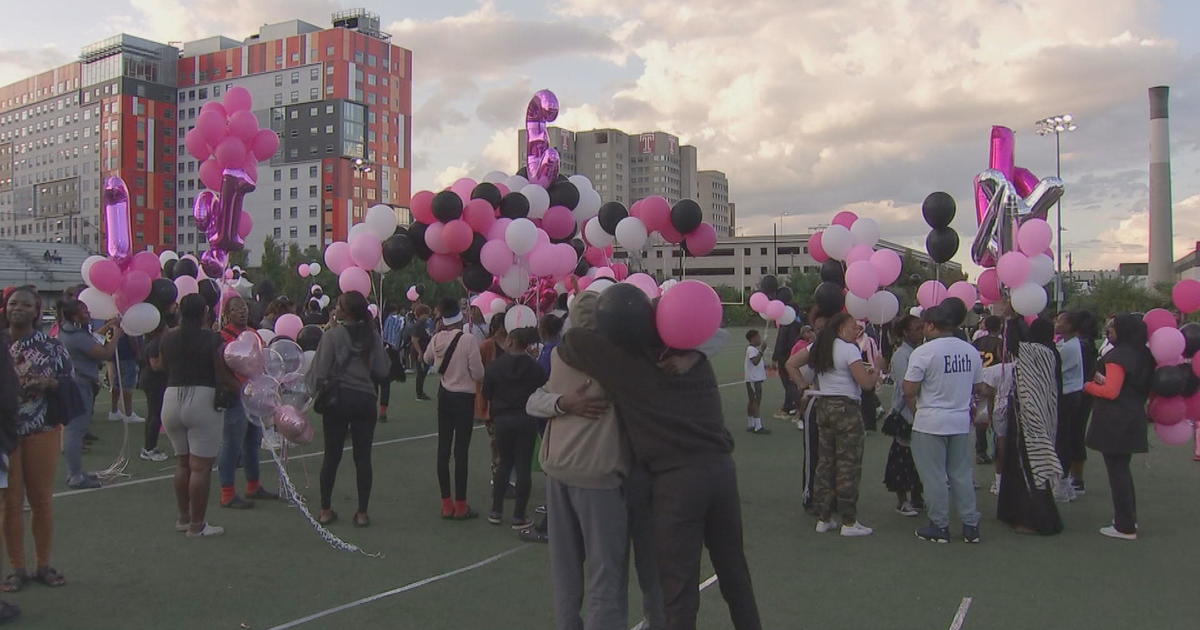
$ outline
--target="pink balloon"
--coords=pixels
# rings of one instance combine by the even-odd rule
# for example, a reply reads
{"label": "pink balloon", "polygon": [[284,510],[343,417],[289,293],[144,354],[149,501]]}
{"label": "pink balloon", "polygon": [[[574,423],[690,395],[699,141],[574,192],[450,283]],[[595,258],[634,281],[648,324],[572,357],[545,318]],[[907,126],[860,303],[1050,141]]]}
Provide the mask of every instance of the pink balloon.
{"label": "pink balloon", "polygon": [[244,141],[237,137],[227,136],[216,147],[214,151],[214,155],[224,168],[231,169],[237,169],[242,167],[246,160],[246,146]]}
{"label": "pink balloon", "polygon": [[251,150],[254,156],[257,161],[265,161],[274,156],[278,149],[280,143],[280,139],[276,132],[270,129],[259,129],[252,138],[251,143]]}
{"label": "pink balloon", "polygon": [[[226,344],[223,350],[223,355],[226,365],[235,373],[245,378],[265,377],[265,359],[261,340],[256,332],[248,330],[242,332],[236,339]],[[251,392],[260,391],[266,388],[247,387]],[[279,383],[273,383],[277,387]],[[259,396],[253,396],[257,400]]]}
{"label": "pink balloon", "polygon": [[221,189],[223,175],[221,166],[215,158],[209,158],[200,165],[199,177],[204,186],[211,190],[218,191]]}
{"label": "pink balloon", "polygon": [[825,251],[822,244],[823,231],[817,231],[810,238],[808,245],[809,254],[817,263],[822,263],[831,259]]}
{"label": "pink balloon", "polygon": [[594,267],[602,267],[607,265],[607,257],[604,250],[593,246],[590,246],[585,249],[584,258],[588,263]]}
{"label": "pink balloon", "polygon": [[1148,346],[1153,356],[1160,365],[1178,365],[1186,345],[1185,337],[1179,329],[1167,325],[1158,329],[1150,335]]}
{"label": "pink balloon", "polygon": [[668,219],[665,223],[659,226],[658,231],[664,239],[673,244],[678,244],[683,241],[684,237],[673,225]]}
{"label": "pink balloon", "polygon": [[749,299],[749,306],[757,313],[763,313],[770,301],[768,297],[763,293],[759,292],[754,292]]}
{"label": "pink balloon", "polygon": [[126,300],[129,306],[143,301],[149,296],[151,288],[152,281],[149,275],[142,271],[137,269],[131,269],[124,274],[120,288],[116,294]]}
{"label": "pink balloon", "polygon": [[978,280],[978,289],[981,296],[985,299],[992,302],[999,301],[1002,297],[998,272],[994,269],[984,269],[980,274]]}
{"label": "pink balloon", "polygon": [[248,212],[243,212],[240,216],[239,220],[238,231],[239,236],[244,240],[253,231],[254,223],[250,213]]}
{"label": "pink balloon", "polygon": [[786,313],[786,304],[779,300],[770,300],[764,310],[764,313],[768,319],[777,320],[781,318]]}
{"label": "pink balloon", "polygon": [[[538,245],[547,245],[551,244],[551,240],[549,236],[544,229],[539,226],[536,234],[537,240]],[[537,224],[538,220],[534,220],[535,224]]]}
{"label": "pink balloon", "polygon": [[198,283],[196,279],[190,276],[179,276],[174,280],[177,290],[177,301],[186,295],[198,293]]}
{"label": "pink balloon", "polygon": [[488,241],[492,241],[497,240],[504,241],[508,226],[512,223],[512,219],[506,217],[502,217],[495,220],[488,231],[485,235]]}
{"label": "pink balloon", "polygon": [[858,218],[858,217],[855,213],[848,211],[841,211],[835,215],[831,223],[835,225],[841,225],[849,229]]}
{"label": "pink balloon", "polygon": [[611,267],[606,266],[602,267],[595,268],[595,278],[608,278],[613,280],[617,280],[616,275],[614,271]]}
{"label": "pink balloon", "polygon": [[641,290],[652,300],[657,299],[660,295],[660,290],[655,280],[650,276],[644,273],[636,273],[631,275],[625,282],[633,285]]}
{"label": "pink balloon", "polygon": [[1187,407],[1187,417],[1196,421],[1200,421],[1200,392],[1199,392],[1185,399]]}
{"label": "pink balloon", "polygon": [[89,273],[90,284],[100,291],[111,295],[120,289],[122,281],[122,273],[118,264],[110,259],[106,259],[97,262],[91,266]]}
{"label": "pink balloon", "polygon": [[955,297],[962,300],[969,310],[975,303],[978,297],[976,287],[965,281],[959,281],[952,284],[947,291],[947,298],[951,297]]}
{"label": "pink balloon", "polygon": [[548,209],[543,217],[543,228],[551,239],[564,239],[570,236],[575,229],[575,220],[569,209],[563,206],[553,206]]}
{"label": "pink balloon", "polygon": [[862,261],[869,261],[874,253],[873,248],[867,245],[854,245],[847,255],[845,261],[848,265],[855,262]]}
{"label": "pink balloon", "polygon": [[1013,289],[1027,283],[1031,270],[1031,264],[1028,257],[1022,253],[1013,251],[1003,254],[999,259],[996,268],[1000,281]]}
{"label": "pink balloon", "polygon": [[693,232],[686,236],[685,240],[688,251],[691,255],[699,257],[708,255],[714,249],[717,242],[717,234],[715,228],[709,223],[703,222]]}
{"label": "pink balloon", "polygon": [[617,281],[623,281],[628,277],[629,273],[628,266],[624,263],[615,263],[610,266]]}
{"label": "pink balloon", "polygon": [[463,212],[463,219],[474,231],[487,236],[490,229],[496,220],[495,212],[490,203],[484,199],[474,199],[467,203]]}
{"label": "pink balloon", "polygon": [[450,189],[454,192],[462,199],[464,205],[471,200],[470,196],[477,183],[473,180],[469,178],[460,178],[453,183]]}
{"label": "pink balloon", "polygon": [[207,141],[198,128],[194,128],[185,135],[184,141],[188,154],[197,160],[202,161],[207,159],[211,154],[211,148]]}
{"label": "pink balloon", "polygon": [[228,112],[222,103],[215,101],[210,101],[201,107],[200,112],[202,114],[211,111],[220,115],[224,119],[228,117]]}
{"label": "pink balloon", "polygon": [[379,313],[377,304],[372,303],[368,305],[368,310],[372,317],[377,318]]}
{"label": "pink balloon", "polygon": [[939,305],[947,297],[947,288],[941,283],[934,280],[930,280],[923,283],[918,287],[917,296],[918,302],[922,308],[929,308]]}
{"label": "pink balloon", "polygon": [[578,255],[573,246],[568,243],[559,243],[552,246],[557,253],[558,261],[555,277],[565,277],[574,271],[578,263]]}
{"label": "pink balloon", "polygon": [[462,273],[463,265],[460,256],[449,254],[433,254],[427,262],[427,271],[432,279],[436,282],[442,283],[452,281]]}
{"label": "pink balloon", "polygon": [[670,226],[670,216],[671,206],[666,198],[659,196],[652,196],[640,200],[640,216],[648,231],[657,231],[662,232],[664,226]]}
{"label": "pink balloon", "polygon": [[1030,257],[1040,254],[1049,247],[1052,241],[1052,228],[1046,220],[1036,218],[1025,221],[1018,230],[1017,241],[1020,251]]}
{"label": "pink balloon", "polygon": [[236,112],[250,110],[252,107],[252,98],[251,93],[245,88],[240,86],[236,86],[227,90],[223,100],[224,107],[230,116],[234,115]]}
{"label": "pink balloon", "polygon": [[443,233],[445,225],[439,222],[436,222],[429,225],[424,234],[426,244],[429,249],[436,253],[443,254],[448,254],[452,253],[445,243],[443,237]]}
{"label": "pink balloon", "polygon": [[407,290],[406,295],[407,299],[411,302],[415,302],[419,300],[420,296],[415,286],[412,286]]}
{"label": "pink balloon", "polygon": [[487,241],[483,246],[480,253],[480,262],[486,270],[495,275],[502,276],[514,265],[514,257],[513,253],[502,239]]}
{"label": "pink balloon", "polygon": [[246,110],[236,112],[229,117],[227,125],[227,133],[232,136],[240,139],[247,143],[253,142],[258,131],[258,124],[257,119],[253,113]]}
{"label": "pink balloon", "polygon": [[1165,444],[1170,445],[1181,445],[1186,444],[1192,441],[1194,429],[1188,422],[1179,422],[1169,425],[1159,424],[1155,424],[1155,431],[1160,440]]}
{"label": "pink balloon", "polygon": [[357,292],[361,294],[365,297],[370,295],[371,289],[371,282],[369,272],[362,268],[355,266],[350,266],[343,270],[339,275],[339,287],[342,292]]}
{"label": "pink balloon", "polygon": [[1185,399],[1179,395],[1171,397],[1152,397],[1148,406],[1148,414],[1156,424],[1169,426],[1182,423],[1187,414],[1187,405]]}
{"label": "pink balloon", "polygon": [[[900,276],[902,269],[902,261],[899,255],[895,251],[885,248],[874,252],[870,257],[869,261],[877,272],[880,286],[888,286],[895,282]],[[812,250],[812,245],[810,239],[810,253]]]}
{"label": "pink balloon", "polygon": [[376,235],[365,230],[353,236],[349,243],[351,260],[357,266],[367,270],[371,270],[378,266],[381,258],[381,241]]}
{"label": "pink balloon", "polygon": [[1200,310],[1200,281],[1189,279],[1185,279],[1176,284],[1172,291],[1172,298],[1175,305],[1181,312],[1188,314]]}
{"label": "pink balloon", "polygon": [[865,300],[870,298],[879,288],[878,274],[873,265],[868,260],[859,260],[848,265],[844,276],[847,289],[856,296]]}
{"label": "pink balloon", "polygon": [[214,147],[218,145],[226,135],[226,120],[225,116],[215,111],[207,111],[200,114],[197,118],[195,130],[199,133],[201,137],[210,147]]}
{"label": "pink balloon", "polygon": [[330,244],[325,250],[324,258],[327,268],[332,272],[339,275],[346,269],[353,264],[351,256],[349,243],[339,241]]}
{"label": "pink balloon", "polygon": [[424,190],[413,195],[411,199],[411,209],[414,220],[428,225],[437,221],[432,212],[432,201],[434,197],[434,193],[430,191]]}
{"label": "pink balloon", "polygon": [[467,250],[471,246],[474,236],[474,232],[471,226],[465,221],[461,219],[457,219],[445,224],[442,230],[441,236],[444,247],[449,251],[447,253],[459,254]]}
{"label": "pink balloon", "polygon": [[1173,328],[1177,326],[1177,322],[1175,317],[1171,312],[1161,308],[1156,308],[1149,311],[1144,315],[1143,320],[1147,327],[1147,333],[1151,338],[1159,329],[1168,327]]}
{"label": "pink balloon", "polygon": [[301,278],[305,278],[309,277],[310,273],[310,269],[308,264],[299,264],[297,270],[298,273]]}
{"label": "pink balloon", "polygon": [[[274,330],[277,336],[294,340],[303,326],[303,321],[299,316],[291,313],[287,313],[279,316],[276,320]],[[369,283],[369,277],[367,281]]]}
{"label": "pink balloon", "polygon": [[161,277],[161,264],[157,255],[149,251],[142,251],[134,255],[131,261],[129,269],[142,271],[152,280]]}
{"label": "pink balloon", "polygon": [[535,276],[547,276],[553,274],[558,265],[558,256],[554,249],[549,245],[538,245],[528,256],[528,264],[530,273]]}
{"label": "pink balloon", "polygon": [[723,312],[719,296],[709,285],[693,280],[687,280],[677,284],[662,296],[657,306],[655,316],[657,329],[665,344],[675,349],[694,349],[713,337],[721,324]]}

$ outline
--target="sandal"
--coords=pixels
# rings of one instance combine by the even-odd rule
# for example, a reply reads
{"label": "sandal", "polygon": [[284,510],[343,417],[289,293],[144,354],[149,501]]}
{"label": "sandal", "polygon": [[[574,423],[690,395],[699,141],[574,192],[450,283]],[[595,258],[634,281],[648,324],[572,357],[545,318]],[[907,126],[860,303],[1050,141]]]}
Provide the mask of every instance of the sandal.
{"label": "sandal", "polygon": [[10,593],[15,593],[20,591],[29,581],[29,576],[23,573],[18,573],[14,572],[6,577],[0,584],[0,591]]}
{"label": "sandal", "polygon": [[337,521],[338,517],[336,512],[330,510],[328,513],[320,515],[317,520],[318,523],[323,526],[327,526]]}
{"label": "sandal", "polygon": [[60,587],[66,585],[65,577],[58,571],[51,567],[45,567],[38,570],[33,577],[33,580],[50,587]]}
{"label": "sandal", "polygon": [[353,517],[352,522],[354,527],[363,528],[370,526],[370,519],[368,515],[364,513],[356,513]]}

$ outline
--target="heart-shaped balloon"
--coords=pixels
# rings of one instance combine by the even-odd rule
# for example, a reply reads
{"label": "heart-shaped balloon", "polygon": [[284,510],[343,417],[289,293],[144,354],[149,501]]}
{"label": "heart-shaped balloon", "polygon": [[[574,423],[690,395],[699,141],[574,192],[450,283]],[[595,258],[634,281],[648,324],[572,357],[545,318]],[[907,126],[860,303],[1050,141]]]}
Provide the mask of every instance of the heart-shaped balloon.
{"label": "heart-shaped balloon", "polygon": [[312,440],[314,432],[306,416],[291,405],[282,405],[276,410],[275,419],[275,425],[280,434],[292,442],[298,444],[306,444]]}
{"label": "heart-shaped balloon", "polygon": [[241,333],[237,339],[227,344],[224,349],[223,354],[227,366],[237,374],[245,378],[250,378],[264,373],[266,364],[261,341],[256,332],[247,330]]}

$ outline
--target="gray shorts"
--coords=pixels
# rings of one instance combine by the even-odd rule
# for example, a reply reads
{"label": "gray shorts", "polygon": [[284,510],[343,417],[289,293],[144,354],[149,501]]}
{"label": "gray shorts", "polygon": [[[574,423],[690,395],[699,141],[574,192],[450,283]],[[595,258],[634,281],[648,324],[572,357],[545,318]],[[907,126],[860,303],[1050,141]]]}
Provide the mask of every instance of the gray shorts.
{"label": "gray shorts", "polygon": [[216,457],[221,447],[224,414],[214,409],[215,389],[211,387],[191,386],[189,387],[169,387],[165,390],[162,414],[162,424],[177,455],[191,455],[208,458]]}

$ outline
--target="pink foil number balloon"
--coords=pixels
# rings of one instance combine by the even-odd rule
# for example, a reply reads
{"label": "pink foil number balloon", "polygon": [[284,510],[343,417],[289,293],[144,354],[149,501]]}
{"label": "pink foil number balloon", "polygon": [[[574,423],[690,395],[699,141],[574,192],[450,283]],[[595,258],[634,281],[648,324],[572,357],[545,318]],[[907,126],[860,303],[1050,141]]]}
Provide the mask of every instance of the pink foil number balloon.
{"label": "pink foil number balloon", "polygon": [[132,234],[130,217],[129,194],[125,183],[120,177],[112,176],[106,179],[103,194],[103,202],[105,211],[107,252],[110,258],[122,268],[126,267],[132,258],[133,252]]}
{"label": "pink foil number balloon", "polygon": [[556,95],[548,90],[539,90],[528,104],[526,117],[527,137],[527,151],[526,164],[528,172],[528,181],[547,188],[558,177],[560,160],[559,153],[550,145],[546,124],[556,120],[559,109],[559,105]]}

